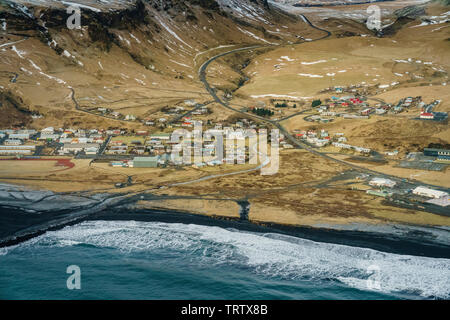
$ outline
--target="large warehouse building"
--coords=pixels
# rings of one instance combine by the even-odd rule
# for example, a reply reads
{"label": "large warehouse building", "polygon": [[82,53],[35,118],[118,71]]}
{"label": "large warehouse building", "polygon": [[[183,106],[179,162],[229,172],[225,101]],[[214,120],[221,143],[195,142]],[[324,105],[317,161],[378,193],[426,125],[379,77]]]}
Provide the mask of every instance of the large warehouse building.
{"label": "large warehouse building", "polygon": [[421,186],[417,187],[411,192],[414,194],[431,198],[436,198],[436,199],[448,196],[448,193],[442,191],[436,190]]}
{"label": "large warehouse building", "polygon": [[427,156],[437,157],[442,160],[450,160],[450,150],[446,149],[425,148],[424,148],[424,155]]}
{"label": "large warehouse building", "polygon": [[133,167],[136,168],[156,168],[158,165],[159,156],[155,156],[153,157],[135,157],[133,160]]}

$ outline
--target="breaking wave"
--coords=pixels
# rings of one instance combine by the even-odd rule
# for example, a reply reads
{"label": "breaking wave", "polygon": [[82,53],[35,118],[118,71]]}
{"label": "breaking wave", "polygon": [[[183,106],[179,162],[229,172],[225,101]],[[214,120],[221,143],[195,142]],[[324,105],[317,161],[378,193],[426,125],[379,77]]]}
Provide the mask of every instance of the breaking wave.
{"label": "breaking wave", "polygon": [[231,265],[247,269],[267,277],[280,277],[286,279],[334,281],[362,290],[377,290],[384,293],[402,293],[425,298],[435,298],[446,299],[450,298],[450,260],[446,259],[412,256],[387,253],[370,249],[318,242],[273,233],[259,234],[217,227],[171,223],[123,221],[89,221],[57,231],[52,231],[10,249],[8,253],[18,250],[31,250],[37,246],[70,246],[85,245],[118,250],[126,254],[138,252],[142,253],[163,250],[180,254],[186,259],[204,265]]}

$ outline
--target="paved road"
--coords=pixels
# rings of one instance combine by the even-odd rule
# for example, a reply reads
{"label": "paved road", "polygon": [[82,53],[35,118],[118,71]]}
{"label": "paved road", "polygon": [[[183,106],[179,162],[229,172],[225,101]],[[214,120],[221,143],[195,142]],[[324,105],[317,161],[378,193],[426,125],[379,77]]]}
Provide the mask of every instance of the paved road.
{"label": "paved road", "polygon": [[102,145],[99,150],[98,155],[103,155],[112,137],[112,135],[108,135],[105,141]]}
{"label": "paved road", "polygon": [[331,32],[328,32],[330,31],[318,27],[312,24],[308,18],[305,15],[301,14],[300,15],[300,16],[303,20],[306,23],[311,27],[317,30],[318,30],[322,31],[326,33],[323,37],[312,40],[312,41],[316,41],[321,40],[327,38],[331,36]]}
{"label": "paved road", "polygon": [[281,122],[289,119],[296,116],[303,114],[307,112],[312,111],[312,108],[308,108],[310,109],[306,109],[292,114],[288,116],[282,118],[278,120],[277,121],[277,122]]}

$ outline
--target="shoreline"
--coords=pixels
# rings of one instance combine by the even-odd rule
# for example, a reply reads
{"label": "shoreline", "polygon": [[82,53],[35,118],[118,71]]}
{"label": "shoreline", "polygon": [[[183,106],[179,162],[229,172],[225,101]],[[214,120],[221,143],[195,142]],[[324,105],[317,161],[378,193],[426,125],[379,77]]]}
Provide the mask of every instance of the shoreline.
{"label": "shoreline", "polygon": [[[44,210],[43,202],[48,197],[45,195],[25,194],[21,202],[0,204],[0,248],[16,245],[41,235],[49,231],[59,230],[88,220],[112,220],[125,221],[134,220],[138,221],[195,224],[228,228],[233,228],[246,232],[271,233],[278,233],[319,242],[331,243],[356,247],[363,247],[386,252],[408,255],[425,256],[439,258],[450,258],[450,228],[443,225],[424,225],[411,223],[391,222],[375,225],[365,221],[353,221],[345,219],[341,221],[309,223],[303,219],[292,224],[274,219],[257,219],[262,215],[249,215],[250,206],[248,201],[227,199],[236,205],[234,214],[226,214],[216,202],[202,207],[204,210],[196,211],[194,206],[165,206],[163,202],[173,200],[170,195],[146,195],[144,200],[141,194],[127,196],[123,194],[112,194],[102,197],[89,197],[93,202],[81,207],[59,206],[59,210],[53,205]],[[26,198],[35,199],[27,204],[39,201],[42,210],[34,210],[23,203]],[[142,201],[156,201],[154,206],[146,207],[138,204]],[[11,192],[27,192],[12,188]],[[57,201],[65,202],[63,197]],[[231,206],[226,205],[228,212]]]}
{"label": "shoreline", "polygon": [[118,208],[116,209],[99,212],[84,220],[89,221],[97,221],[101,220],[110,221],[131,221],[176,223],[193,224],[226,228],[233,228],[243,232],[271,233],[276,233],[309,240],[317,242],[330,243],[355,247],[362,247],[384,252],[404,255],[423,256],[435,258],[445,258],[450,259],[450,245],[425,239],[428,236],[417,231],[411,230],[410,237],[404,237],[397,235],[386,233],[366,231],[334,229],[329,227],[293,226],[271,223],[262,223],[243,220],[237,218],[214,216],[207,216],[186,212],[158,209],[147,210],[143,209],[136,210],[125,208]]}
{"label": "shoreline", "polygon": [[[44,234],[48,231],[54,231],[86,221],[135,221],[192,224],[224,228],[233,228],[243,232],[274,233],[325,243],[330,243],[355,247],[361,247],[394,254],[431,257],[432,258],[445,258],[450,259],[450,244],[435,242],[430,227],[430,234],[410,228],[407,237],[387,232],[337,229],[332,226],[319,227],[309,226],[294,226],[272,223],[243,220],[239,218],[218,216],[213,215],[209,216],[187,212],[163,209],[134,209],[127,206],[121,206],[114,209],[109,208],[95,213],[91,215],[72,219],[59,225],[54,225],[51,220],[45,220],[49,224],[47,228],[34,230],[28,233],[16,236],[12,234],[0,240],[0,248],[13,246]],[[409,226],[393,224],[393,228],[407,227]],[[54,212],[48,218],[54,218]],[[9,209],[1,206],[1,210]],[[39,215],[42,220],[46,217]],[[20,211],[16,209],[14,215]]]}

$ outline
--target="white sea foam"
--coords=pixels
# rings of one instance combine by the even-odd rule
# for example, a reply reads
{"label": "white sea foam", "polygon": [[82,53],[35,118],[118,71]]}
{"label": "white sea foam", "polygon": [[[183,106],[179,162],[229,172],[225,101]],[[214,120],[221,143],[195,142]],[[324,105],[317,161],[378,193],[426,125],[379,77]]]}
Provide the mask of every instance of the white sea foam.
{"label": "white sea foam", "polygon": [[382,252],[370,249],[323,243],[273,233],[258,234],[207,226],[162,223],[158,222],[110,221],[89,221],[57,231],[50,232],[22,244],[9,251],[13,252],[19,248],[39,246],[70,246],[82,243],[100,247],[116,248],[124,252],[151,251],[162,249],[181,253],[192,260],[205,265],[220,264],[230,264],[250,268],[255,272],[269,277],[277,276],[289,279],[328,280],[342,282],[349,286],[363,290],[372,290],[366,285],[370,275],[368,268],[372,266],[379,268],[376,279],[380,286],[378,290],[385,293],[396,292],[407,293],[424,297],[435,297],[447,299],[450,297],[450,260],[446,259],[401,255]]}
{"label": "white sea foam", "polygon": [[0,248],[0,256],[3,256],[7,254],[8,252],[8,248]]}

